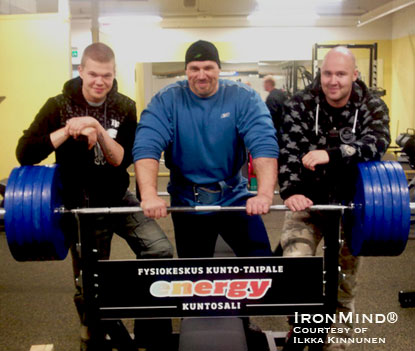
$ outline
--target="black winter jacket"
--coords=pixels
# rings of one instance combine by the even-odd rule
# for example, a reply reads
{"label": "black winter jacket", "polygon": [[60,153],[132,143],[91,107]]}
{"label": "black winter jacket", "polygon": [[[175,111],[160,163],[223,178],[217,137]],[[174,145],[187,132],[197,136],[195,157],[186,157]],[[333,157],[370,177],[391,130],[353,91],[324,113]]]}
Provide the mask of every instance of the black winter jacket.
{"label": "black winter jacket", "polygon": [[[63,187],[64,205],[69,208],[89,206],[118,206],[129,185],[129,176],[126,168],[132,163],[132,150],[137,122],[136,109],[134,101],[117,92],[117,84],[115,80],[113,86],[104,103],[98,107],[93,107],[87,103],[82,94],[82,81],[79,77],[67,81],[63,88],[63,93],[49,99],[41,109],[30,126],[19,140],[16,152],[17,159],[23,165],[37,164],[54,151],[56,152],[56,161],[60,166],[62,177]],[[67,120],[73,117],[88,116],[95,117],[109,133],[124,149],[124,158],[120,166],[115,167],[107,163],[98,143],[92,150],[88,150],[87,140],[80,138],[76,139],[70,138],[55,150],[49,137],[51,133],[65,126]]]}
{"label": "black winter jacket", "polygon": [[[390,143],[390,138],[388,108],[380,98],[371,93],[361,80],[354,81],[350,98],[345,107],[337,109],[330,106],[326,100],[320,84],[320,78],[318,75],[313,83],[297,94],[285,104],[284,120],[279,129],[280,135],[279,181],[281,198],[285,200],[293,194],[302,194],[309,198],[316,204],[349,202],[352,198],[358,162],[380,160]],[[327,150],[330,160],[328,164],[317,166],[315,171],[307,170],[302,164],[301,160],[310,150]]]}

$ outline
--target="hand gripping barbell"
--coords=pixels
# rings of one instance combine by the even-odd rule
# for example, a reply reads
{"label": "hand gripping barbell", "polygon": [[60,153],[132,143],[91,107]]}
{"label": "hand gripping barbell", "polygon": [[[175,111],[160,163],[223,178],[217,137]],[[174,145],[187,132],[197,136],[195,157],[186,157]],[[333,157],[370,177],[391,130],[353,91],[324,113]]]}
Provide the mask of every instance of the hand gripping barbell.
{"label": "hand gripping barbell", "polygon": [[[109,214],[132,213],[143,211],[140,207],[85,208],[67,210],[62,205],[61,191],[62,187],[58,167],[54,166],[25,166],[14,168],[9,177],[5,194],[5,208],[0,210],[0,216],[4,216],[6,233],[9,247],[14,258],[19,261],[64,259],[68,251],[68,245],[61,227],[61,218],[64,213],[81,214]],[[327,210],[344,211],[343,222],[350,249],[354,255],[386,256],[399,255],[404,249],[408,239],[411,209],[415,209],[415,204],[409,202],[408,184],[403,170],[398,162],[369,162],[359,164],[356,188],[353,204],[349,206],[331,205],[314,205],[309,210]],[[247,207],[196,206],[198,207],[169,207],[168,212],[231,211],[244,211]],[[287,211],[288,207],[281,205],[273,205],[271,211]]]}

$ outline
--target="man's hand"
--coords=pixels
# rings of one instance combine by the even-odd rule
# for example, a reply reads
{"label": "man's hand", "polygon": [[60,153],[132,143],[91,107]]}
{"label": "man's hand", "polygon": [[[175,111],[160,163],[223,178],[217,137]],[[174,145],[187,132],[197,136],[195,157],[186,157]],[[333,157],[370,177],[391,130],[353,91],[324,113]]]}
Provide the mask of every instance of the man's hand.
{"label": "man's hand", "polygon": [[260,194],[260,195],[255,196],[248,199],[246,205],[246,211],[248,215],[260,215],[268,213],[271,205],[272,205],[272,197]]}
{"label": "man's hand", "polygon": [[65,131],[71,136],[76,139],[80,135],[81,135],[83,130],[86,128],[93,128],[97,130],[97,129],[100,125],[98,121],[97,120],[93,118],[88,116],[83,116],[85,117],[74,117],[68,120],[66,124]]}
{"label": "man's hand", "polygon": [[303,195],[298,194],[290,196],[290,197],[284,201],[284,205],[288,207],[291,211],[300,211],[304,210],[313,205],[313,202],[308,198]]}
{"label": "man's hand", "polygon": [[88,149],[90,150],[94,147],[97,142],[97,132],[95,128],[91,127],[86,127],[88,128],[84,128],[81,132],[81,135],[83,135],[87,137],[88,139]]}
{"label": "man's hand", "polygon": [[152,197],[141,201],[141,207],[144,211],[144,215],[150,218],[157,219],[168,216],[167,215],[167,203],[163,199],[158,196],[154,196]]}
{"label": "man's hand", "polygon": [[302,162],[304,166],[304,167],[312,171],[315,171],[315,167],[316,165],[327,164],[329,161],[329,156],[326,150],[314,150],[309,152],[302,158]]}

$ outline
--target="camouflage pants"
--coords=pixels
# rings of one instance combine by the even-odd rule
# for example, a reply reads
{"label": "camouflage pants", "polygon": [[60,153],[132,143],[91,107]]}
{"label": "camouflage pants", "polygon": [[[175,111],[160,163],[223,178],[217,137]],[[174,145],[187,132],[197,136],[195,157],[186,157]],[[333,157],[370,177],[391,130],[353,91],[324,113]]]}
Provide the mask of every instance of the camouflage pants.
{"label": "camouflage pants", "polygon": [[[327,228],[328,216],[333,215],[329,212],[321,212],[317,211],[309,212],[304,211],[300,212],[287,212],[286,214],[281,237],[281,243],[283,250],[283,256],[289,257],[302,256],[314,256],[318,245],[323,237],[323,233]],[[339,260],[341,271],[345,276],[339,280],[337,313],[340,312],[346,313],[350,312],[354,313],[354,299],[356,290],[357,276],[358,269],[361,261],[359,257],[354,257],[350,252],[345,241],[340,251]],[[332,327],[345,329],[349,329],[349,333],[331,335],[329,333],[328,337],[348,338],[352,336],[353,326],[347,323],[335,323]],[[329,351],[338,350],[345,350],[348,345],[344,344],[326,344],[323,349]]]}

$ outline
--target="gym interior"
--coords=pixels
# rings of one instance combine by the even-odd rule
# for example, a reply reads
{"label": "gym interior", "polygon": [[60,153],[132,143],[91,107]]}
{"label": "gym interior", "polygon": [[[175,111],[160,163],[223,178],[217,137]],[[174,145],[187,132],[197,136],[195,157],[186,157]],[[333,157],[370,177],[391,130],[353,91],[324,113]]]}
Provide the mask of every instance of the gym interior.
{"label": "gym interior", "polygon": [[[187,46],[199,39],[212,41],[218,49],[222,64],[221,77],[249,84],[265,100],[267,93],[263,87],[263,77],[272,74],[278,87],[293,95],[310,83],[329,48],[338,45],[348,46],[355,55],[360,78],[378,93],[389,108],[391,145],[383,159],[401,163],[409,184],[414,177],[413,163],[403,151],[402,139],[415,135],[415,0],[316,0],[312,1],[210,0],[135,0],[130,1],[108,0],[0,0],[0,116],[2,135],[0,142],[0,177],[3,189],[13,168],[19,166],[15,153],[17,141],[47,99],[60,93],[64,82],[76,76],[84,48],[97,41],[107,44],[114,50],[116,57],[116,76],[119,91],[135,101],[139,117],[155,93],[169,84],[185,78],[184,57]],[[73,300],[74,288],[70,254],[62,261],[18,262],[11,256],[2,220],[0,239],[0,349],[6,351],[70,351],[79,349],[79,320]],[[395,312],[398,320],[365,324],[364,338],[384,338],[385,343],[356,343],[349,346],[349,351],[415,350],[415,304],[402,302],[402,292],[415,292],[415,274],[413,268],[415,253],[413,215],[406,249],[398,256],[364,256],[358,278],[356,313],[380,316]],[[250,321],[271,335],[282,338],[289,329],[286,316],[252,316]],[[284,219],[284,212],[273,211],[263,217],[273,250],[278,246]],[[123,239],[115,235],[112,241],[111,260],[135,259],[133,253]],[[166,192],[170,172],[161,160],[158,178],[158,191]],[[170,216],[157,220],[173,245],[175,241],[172,222]],[[180,334],[182,318],[177,317],[172,319],[174,332]],[[130,190],[135,191],[134,166],[130,166]],[[282,350],[276,345],[258,346],[257,350]],[[273,204],[283,204],[276,188]],[[413,184],[409,190],[411,203],[415,201]],[[124,320],[127,330],[132,331],[132,320]],[[42,165],[56,162],[52,154]],[[218,242],[219,250],[229,251]]]}

